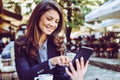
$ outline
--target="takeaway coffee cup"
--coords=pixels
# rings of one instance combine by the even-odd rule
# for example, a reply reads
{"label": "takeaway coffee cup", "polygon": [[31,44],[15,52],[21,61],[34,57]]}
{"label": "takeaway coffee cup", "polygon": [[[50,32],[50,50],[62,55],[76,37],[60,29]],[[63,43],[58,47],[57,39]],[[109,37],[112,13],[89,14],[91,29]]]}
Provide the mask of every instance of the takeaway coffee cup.
{"label": "takeaway coffee cup", "polygon": [[39,75],[39,76],[34,78],[34,80],[53,80],[53,75],[51,74],[43,74]]}

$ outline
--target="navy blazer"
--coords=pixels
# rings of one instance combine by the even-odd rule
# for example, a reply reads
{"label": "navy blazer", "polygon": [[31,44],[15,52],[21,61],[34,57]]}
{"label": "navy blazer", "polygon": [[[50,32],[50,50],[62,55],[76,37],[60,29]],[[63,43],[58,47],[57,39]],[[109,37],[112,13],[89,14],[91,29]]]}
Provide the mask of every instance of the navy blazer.
{"label": "navy blazer", "polygon": [[[37,59],[34,59],[27,54],[28,48],[27,49],[26,45],[22,45],[22,46],[17,43],[23,41],[25,41],[25,38],[22,38],[15,41],[15,48],[14,46],[15,50],[15,56],[16,70],[18,74],[20,80],[34,80],[34,77],[36,77],[40,74],[47,73],[45,74],[49,73],[53,74],[55,72],[51,70],[50,69],[50,68],[48,64],[48,60],[44,62],[41,63],[40,58],[39,56]],[[54,44],[48,40],[47,49],[48,47],[48,59],[56,56],[59,56],[59,54],[58,54]],[[38,57],[39,55],[38,50],[36,52],[38,53]]]}

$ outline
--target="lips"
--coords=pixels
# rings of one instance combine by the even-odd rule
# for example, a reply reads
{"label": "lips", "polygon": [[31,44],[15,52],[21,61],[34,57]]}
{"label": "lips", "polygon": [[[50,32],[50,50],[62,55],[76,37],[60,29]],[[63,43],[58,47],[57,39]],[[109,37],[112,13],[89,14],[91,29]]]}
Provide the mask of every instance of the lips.
{"label": "lips", "polygon": [[54,27],[50,27],[46,26],[46,29],[51,32],[54,30]]}

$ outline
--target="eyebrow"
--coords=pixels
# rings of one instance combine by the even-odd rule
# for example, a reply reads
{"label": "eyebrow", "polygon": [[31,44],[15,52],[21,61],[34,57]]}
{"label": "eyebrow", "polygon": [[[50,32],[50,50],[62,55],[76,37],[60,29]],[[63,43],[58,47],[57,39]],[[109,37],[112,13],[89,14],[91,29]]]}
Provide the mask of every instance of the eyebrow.
{"label": "eyebrow", "polygon": [[[53,19],[54,18],[50,15],[47,15],[47,17],[49,17]],[[61,19],[55,19],[59,21]]]}

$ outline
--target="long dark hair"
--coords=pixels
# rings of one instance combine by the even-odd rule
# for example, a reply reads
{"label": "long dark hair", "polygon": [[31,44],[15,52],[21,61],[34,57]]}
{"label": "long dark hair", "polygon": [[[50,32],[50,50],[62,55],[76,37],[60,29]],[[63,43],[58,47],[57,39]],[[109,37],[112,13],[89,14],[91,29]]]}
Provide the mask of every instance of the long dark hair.
{"label": "long dark hair", "polygon": [[39,21],[42,15],[47,11],[53,9],[58,12],[60,19],[60,21],[59,21],[57,29],[50,35],[47,37],[52,38],[53,42],[55,38],[56,40],[56,38],[61,31],[65,29],[64,25],[63,12],[61,11],[63,11],[61,6],[59,4],[52,0],[44,0],[38,4],[37,5],[33,11],[29,20],[27,27],[27,31],[25,35],[27,42],[27,44],[31,44],[31,49],[30,54],[35,55],[36,55],[35,48],[36,50],[39,46],[39,40],[41,36],[41,30],[40,30],[38,25],[39,23]]}

